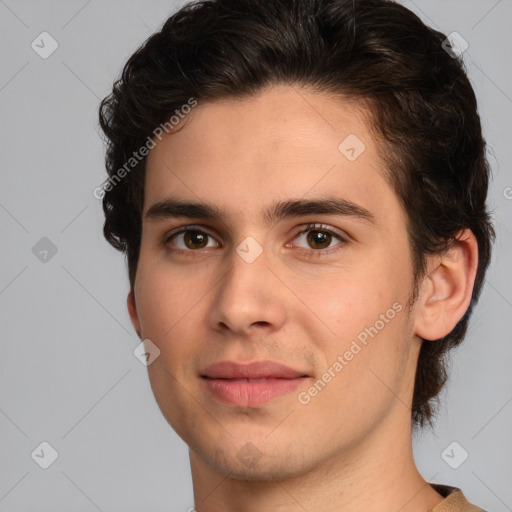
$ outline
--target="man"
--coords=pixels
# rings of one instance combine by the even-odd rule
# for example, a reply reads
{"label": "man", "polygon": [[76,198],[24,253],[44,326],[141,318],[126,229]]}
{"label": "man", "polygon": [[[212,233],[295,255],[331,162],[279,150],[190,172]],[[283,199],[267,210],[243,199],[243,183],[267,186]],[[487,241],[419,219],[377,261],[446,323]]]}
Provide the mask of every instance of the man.
{"label": "man", "polygon": [[127,253],[130,284],[128,308],[134,328],[146,346],[151,387],[164,417],[189,446],[196,509],[200,512],[261,511],[477,511],[458,488],[425,481],[415,466],[411,444],[411,431],[433,421],[436,396],[447,378],[442,356],[463,340],[469,318],[482,286],[494,233],[485,204],[489,172],[474,93],[454,49],[447,45],[446,36],[427,27],[411,12],[395,2],[379,0],[216,0],[189,4],[179,11],[129,59],[111,95],[101,103],[100,122],[109,143],[106,162],[109,178],[102,191],[107,241]]}

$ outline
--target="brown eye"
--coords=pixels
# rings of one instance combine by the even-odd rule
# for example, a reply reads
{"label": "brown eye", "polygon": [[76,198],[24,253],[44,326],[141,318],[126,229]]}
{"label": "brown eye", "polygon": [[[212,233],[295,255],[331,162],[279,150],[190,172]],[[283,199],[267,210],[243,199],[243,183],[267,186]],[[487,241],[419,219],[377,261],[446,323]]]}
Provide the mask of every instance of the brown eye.
{"label": "brown eye", "polygon": [[331,243],[332,239],[332,235],[330,233],[323,231],[313,230],[308,232],[307,239],[308,243],[312,248],[317,249],[322,249],[328,247]]}
{"label": "brown eye", "polygon": [[[309,249],[312,254],[316,253],[319,255],[326,253],[332,252],[331,249],[336,250],[335,248],[341,249],[347,242],[347,238],[343,234],[339,234],[328,227],[321,224],[309,224],[296,237],[294,240],[294,245],[302,249]],[[329,249],[329,251],[325,251],[322,249]]]}
{"label": "brown eye", "polygon": [[184,234],[184,242],[186,246],[190,249],[198,249],[206,247],[208,240],[208,235],[199,231],[189,231]]}
{"label": "brown eye", "polygon": [[184,229],[168,237],[166,244],[172,250],[176,249],[184,251],[191,251],[214,247],[219,247],[219,245],[213,237],[204,231],[197,229]]}

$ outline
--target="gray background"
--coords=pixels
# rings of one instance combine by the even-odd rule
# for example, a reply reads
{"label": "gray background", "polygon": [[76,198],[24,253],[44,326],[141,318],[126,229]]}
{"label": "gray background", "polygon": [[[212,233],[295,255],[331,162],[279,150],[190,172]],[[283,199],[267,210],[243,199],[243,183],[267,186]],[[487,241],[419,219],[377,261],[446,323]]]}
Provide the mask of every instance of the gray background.
{"label": "gray background", "polygon": [[[176,1],[110,0],[43,1],[0,0],[0,131],[1,150],[0,224],[1,228],[0,303],[2,351],[0,366],[0,511],[185,511],[193,505],[187,448],[167,424],[154,401],[145,367],[132,354],[139,341],[131,326],[125,304],[128,285],[123,257],[103,241],[101,204],[91,193],[105,178],[102,144],[97,123],[98,101],[107,94],[126,59],[177,7]],[[511,358],[512,278],[509,268],[512,249],[512,187],[510,128],[512,113],[512,0],[417,1],[404,3],[430,24],[448,34],[456,30],[470,44],[463,56],[477,94],[494,176],[489,197],[498,235],[491,268],[466,341],[454,355],[451,376],[435,431],[428,431],[414,439],[415,455],[421,472],[427,480],[461,487],[469,500],[493,512],[512,510],[512,451],[510,437],[512,418]],[[60,46],[48,59],[42,59],[30,46],[43,30],[49,32]],[[59,454],[48,470],[37,465],[51,453],[39,444],[46,440]],[[48,244],[47,237],[58,250],[41,261]]]}

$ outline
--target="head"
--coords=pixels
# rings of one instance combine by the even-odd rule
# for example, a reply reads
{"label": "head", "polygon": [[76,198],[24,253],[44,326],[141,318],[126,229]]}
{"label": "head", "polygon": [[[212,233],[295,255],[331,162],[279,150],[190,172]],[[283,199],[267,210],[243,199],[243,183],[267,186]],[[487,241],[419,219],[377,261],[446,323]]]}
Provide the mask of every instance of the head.
{"label": "head", "polygon": [[[289,363],[310,377],[309,386],[331,368],[329,384],[306,405],[297,401],[296,419],[318,416],[299,434],[309,435],[321,458],[330,454],[321,437],[336,435],[339,449],[362,439],[343,423],[343,415],[327,408],[343,408],[368,434],[398,406],[396,396],[410,396],[407,413],[414,428],[432,422],[437,397],[447,378],[446,354],[463,340],[488,267],[493,230],[486,207],[489,170],[475,96],[462,63],[442,49],[446,36],[424,25],[418,17],[398,3],[384,0],[276,0],[219,0],[196,2],[182,8],[128,60],[110,95],[101,102],[100,122],[108,143],[106,163],[110,178],[103,197],[105,238],[116,248],[126,252],[130,285],[129,309],[138,334],[155,342],[162,354],[147,370],[162,413],[190,446],[219,467],[232,467],[232,452],[220,448],[231,440],[239,451],[246,436],[261,450],[282,458],[283,438],[275,434],[275,446],[266,436],[277,419],[275,406],[236,408],[209,404],[198,378],[207,365],[222,360],[270,359]],[[195,207],[184,217],[146,216],[152,206],[170,197],[182,204],[206,203],[223,211],[219,217]],[[345,252],[327,254],[324,260],[304,256],[304,249],[327,239]],[[306,207],[288,206],[288,216],[265,217],[262,213],[280,201],[311,200]],[[318,225],[312,239],[292,230],[308,216],[330,227],[331,235]],[[262,253],[250,264],[235,249],[250,235]],[[341,198],[350,203],[340,220],[332,221],[323,201]],[[358,354],[341,370],[332,369],[338,355],[350,351]],[[308,464],[290,449],[290,465],[300,471]],[[200,225],[201,229],[180,238],[178,226]],[[345,141],[355,147],[356,159],[347,158]],[[217,441],[210,450],[200,444],[206,436]],[[326,417],[331,423],[327,429],[315,423]],[[465,270],[450,272],[461,261],[466,261]],[[379,379],[387,383],[376,392]]]}

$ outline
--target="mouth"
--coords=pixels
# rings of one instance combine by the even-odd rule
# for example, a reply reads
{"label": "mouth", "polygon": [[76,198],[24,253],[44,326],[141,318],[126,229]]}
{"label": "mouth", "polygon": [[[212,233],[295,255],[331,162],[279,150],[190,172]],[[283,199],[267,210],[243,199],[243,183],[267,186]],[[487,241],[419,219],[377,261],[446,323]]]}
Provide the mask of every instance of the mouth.
{"label": "mouth", "polygon": [[272,361],[260,361],[247,364],[240,364],[230,361],[224,361],[207,367],[201,375],[202,380],[209,393],[224,404],[247,407],[256,407],[261,406],[274,399],[290,393],[306,381],[310,376],[300,371]]}

